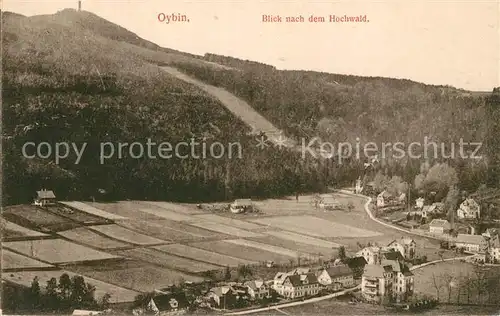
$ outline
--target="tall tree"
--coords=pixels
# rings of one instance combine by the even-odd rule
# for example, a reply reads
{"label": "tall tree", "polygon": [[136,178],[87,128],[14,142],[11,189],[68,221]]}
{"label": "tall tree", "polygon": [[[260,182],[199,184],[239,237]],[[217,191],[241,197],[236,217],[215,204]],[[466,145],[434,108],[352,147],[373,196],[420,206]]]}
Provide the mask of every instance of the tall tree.
{"label": "tall tree", "polygon": [[487,128],[486,147],[488,162],[488,174],[487,179],[488,185],[495,187],[500,187],[500,114],[500,87],[496,87],[493,91],[491,95],[486,98],[486,109],[487,113],[486,118]]}
{"label": "tall tree", "polygon": [[40,306],[41,296],[40,286],[38,277],[36,276],[35,276],[31,284],[30,291],[30,295],[29,300],[31,304],[33,311],[38,311]]}
{"label": "tall tree", "polygon": [[338,257],[342,262],[345,261],[347,257],[346,252],[345,246],[340,246],[338,250]]}
{"label": "tall tree", "polygon": [[454,184],[449,190],[446,197],[445,202],[445,208],[447,212],[448,216],[448,219],[452,227],[453,230],[454,227],[455,217],[458,204],[459,200],[460,193],[458,187]]}
{"label": "tall tree", "polygon": [[57,289],[58,287],[57,283],[57,279],[53,277],[47,281],[45,299],[44,306],[47,311],[54,311],[59,309],[59,299]]}

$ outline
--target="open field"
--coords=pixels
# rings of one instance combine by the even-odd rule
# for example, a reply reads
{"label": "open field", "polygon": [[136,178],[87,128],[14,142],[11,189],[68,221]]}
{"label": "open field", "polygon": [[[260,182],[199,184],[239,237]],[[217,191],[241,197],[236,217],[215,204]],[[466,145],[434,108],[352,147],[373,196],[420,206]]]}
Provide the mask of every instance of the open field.
{"label": "open field", "polygon": [[276,246],[270,245],[249,240],[241,239],[236,239],[234,240],[225,240],[225,242],[230,243],[235,245],[239,245],[245,247],[252,247],[257,249],[261,249],[266,251],[273,252],[280,255],[295,258],[296,258],[303,254],[292,250]]}
{"label": "open field", "polygon": [[266,234],[283,239],[289,240],[294,242],[306,244],[308,245],[331,249],[332,248],[339,248],[341,245],[337,243],[307,236],[298,234],[292,232],[280,231],[267,231]]}
{"label": "open field", "polygon": [[101,225],[89,227],[93,230],[97,231],[113,238],[121,240],[130,243],[140,245],[151,245],[165,243],[166,241],[155,238],[142,234],[138,233],[115,224],[108,225]]}
{"label": "open field", "polygon": [[191,246],[218,253],[230,256],[244,259],[253,261],[264,262],[270,260],[279,263],[288,263],[291,257],[285,256],[272,252],[252,247],[243,246],[223,241],[214,241],[212,242],[205,242],[191,243],[190,246]]}
{"label": "open field", "polygon": [[47,234],[35,231],[16,224],[9,221],[4,220],[5,225],[3,230],[2,233],[4,238],[19,237],[43,237],[48,236]]}
{"label": "open field", "polygon": [[159,207],[163,209],[190,215],[197,214],[203,214],[204,212],[198,209],[196,209],[196,206],[192,205],[185,205],[168,202],[158,201],[135,201],[136,203],[141,204],[145,207],[153,205],[154,206]]}
{"label": "open field", "polygon": [[52,265],[45,263],[39,261],[19,254],[13,252],[3,248],[2,253],[2,263],[1,261],[3,271],[11,269],[29,269],[38,268],[42,269],[45,268],[54,267]]}
{"label": "open field", "polygon": [[180,223],[162,219],[151,221],[133,220],[127,220],[115,221],[118,225],[135,230],[147,232],[150,236],[169,241],[193,241],[202,240],[208,238],[223,238],[228,236],[210,231]]}
{"label": "open field", "polygon": [[95,207],[89,205],[82,202],[74,201],[66,201],[61,203],[90,214],[105,218],[111,220],[115,220],[124,219],[124,217],[104,211]]}
{"label": "open field", "polygon": [[97,202],[84,202],[88,205],[118,216],[121,216],[121,219],[116,220],[122,220],[133,219],[145,221],[151,221],[164,220],[164,218],[154,215],[138,211],[139,204],[129,201],[117,201],[115,202],[105,202],[101,203]]}
{"label": "open field", "polygon": [[[67,271],[61,270],[51,271],[29,271],[6,273],[2,273],[2,278],[16,284],[28,287],[31,286],[31,283],[35,277],[39,277],[39,283],[43,289],[47,283],[47,281],[53,278],[59,279],[62,274],[67,273],[71,278],[77,274]],[[101,298],[105,293],[111,294],[110,303],[128,302],[133,302],[135,296],[140,293],[94,279],[88,277],[84,277],[85,281],[95,286],[96,290],[95,295],[97,299]]]}
{"label": "open field", "polygon": [[168,269],[140,263],[135,261],[125,261],[125,262],[94,267],[82,266],[77,266],[70,268],[81,274],[106,282],[127,288],[142,292],[150,292],[154,290],[166,287],[172,284],[177,284],[183,281],[202,282],[204,278],[188,275],[183,273]]}
{"label": "open field", "polygon": [[128,244],[105,237],[98,234],[84,227],[74,229],[58,233],[60,235],[71,240],[89,245],[89,246],[102,249],[109,249],[123,247],[128,246]]}
{"label": "open field", "polygon": [[52,214],[39,207],[30,205],[18,205],[16,206],[7,207],[3,213],[3,216],[9,220],[13,220],[23,225],[23,226],[36,227],[52,231],[59,231],[74,228],[80,225],[63,217]]}
{"label": "open field", "polygon": [[257,238],[252,238],[251,240],[265,244],[279,246],[285,248],[292,249],[298,252],[303,253],[311,254],[317,256],[320,254],[325,258],[331,258],[337,255],[338,251],[335,249],[315,246],[303,243],[293,241],[272,236],[267,236],[263,237]]}
{"label": "open field", "polygon": [[77,209],[73,208],[63,205],[56,205],[54,206],[48,206],[47,208],[50,212],[55,213],[61,216],[69,218],[72,220],[88,225],[92,225],[109,223],[109,220],[102,217],[93,215],[89,213],[83,212]]}
{"label": "open field", "polygon": [[312,200],[305,201],[303,196],[301,201],[300,198],[298,203],[295,199],[270,199],[262,201],[253,201],[254,205],[261,211],[267,215],[278,215],[283,213],[283,211],[287,212],[300,213],[305,212],[303,211],[313,210]]}
{"label": "open field", "polygon": [[154,206],[151,206],[147,207],[138,207],[137,210],[138,211],[166,219],[174,221],[190,221],[193,219],[192,216],[187,215],[180,213],[163,209],[155,208]]}
{"label": "open field", "polygon": [[202,261],[211,263],[222,266],[237,266],[241,264],[254,264],[258,262],[238,258],[220,254],[214,252],[188,246],[180,244],[172,244],[168,245],[157,246],[153,248],[161,251]]}
{"label": "open field", "polygon": [[[440,302],[449,302],[470,303],[474,304],[483,303],[494,303],[500,301],[500,267],[476,266],[472,264],[454,260],[456,261],[442,262],[427,266],[414,271],[415,279],[415,292],[417,293],[439,297]],[[485,278],[478,278],[478,273],[484,274]],[[478,284],[481,284],[482,292],[478,291]]]}
{"label": "open field", "polygon": [[231,226],[218,223],[205,221],[201,221],[191,222],[190,225],[206,229],[217,232],[223,234],[227,234],[238,237],[260,237],[264,235],[244,230]]}
{"label": "open field", "polygon": [[265,226],[255,224],[250,222],[232,218],[223,216],[220,216],[212,214],[206,214],[202,215],[196,215],[195,218],[197,219],[201,219],[212,222],[219,223],[238,228],[246,230],[251,230],[265,228]]}
{"label": "open field", "polygon": [[316,217],[304,215],[305,216],[289,216],[267,217],[252,221],[259,223],[291,231],[298,230],[312,236],[319,237],[366,237],[379,236],[380,233],[375,232],[350,226],[337,223]]}
{"label": "open field", "polygon": [[95,250],[73,243],[60,239],[48,239],[44,240],[3,242],[4,247],[15,250],[26,255],[55,264],[85,261],[116,259],[119,257],[100,251]]}
{"label": "open field", "polygon": [[222,267],[202,262],[171,255],[157,250],[146,248],[137,248],[139,249],[124,250],[120,250],[113,252],[121,256],[143,261],[154,264],[163,266],[174,269],[195,273],[197,273],[209,270],[217,270]]}

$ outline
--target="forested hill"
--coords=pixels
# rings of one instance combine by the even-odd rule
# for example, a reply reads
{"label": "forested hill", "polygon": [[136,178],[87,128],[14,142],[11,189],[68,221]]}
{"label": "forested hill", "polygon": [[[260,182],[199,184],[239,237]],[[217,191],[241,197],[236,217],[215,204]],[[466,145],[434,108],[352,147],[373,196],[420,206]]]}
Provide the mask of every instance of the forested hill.
{"label": "forested hill", "polygon": [[[3,204],[27,202],[32,198],[32,192],[43,187],[54,189],[60,198],[83,199],[97,198],[174,199],[189,201],[228,199],[237,196],[259,197],[288,194],[297,191],[319,191],[327,184],[351,184],[362,172],[363,161],[350,161],[340,166],[328,167],[323,161],[303,160],[299,156],[272,148],[261,150],[255,147],[255,138],[247,136],[249,129],[209,95],[162,72],[156,65],[171,65],[210,84],[222,87],[244,99],[269,120],[290,135],[298,138],[319,135],[326,140],[343,141],[359,138],[363,141],[406,141],[431,136],[436,140],[453,140],[462,136],[467,140],[485,140],[492,126],[484,123],[496,116],[495,111],[489,113],[485,96],[470,96],[468,92],[449,87],[430,86],[410,81],[384,78],[370,78],[301,71],[281,71],[272,66],[213,54],[197,56],[162,47],[140,38],[135,34],[92,13],[67,9],[52,15],[27,17],[4,11],[2,22],[3,40],[3,108],[4,178]],[[147,138],[172,142],[188,140],[193,137],[213,139],[223,143],[240,141],[245,149],[243,159],[137,159],[126,155],[119,159],[111,159],[104,164],[99,163],[99,142],[145,142]],[[76,165],[74,153],[58,164],[50,159],[28,159],[21,156],[22,145],[30,141],[36,142],[88,144],[84,158]],[[396,163],[384,169],[389,175],[398,173],[409,180],[418,173],[420,162]],[[471,171],[470,177],[478,187],[488,167],[484,164]]]}

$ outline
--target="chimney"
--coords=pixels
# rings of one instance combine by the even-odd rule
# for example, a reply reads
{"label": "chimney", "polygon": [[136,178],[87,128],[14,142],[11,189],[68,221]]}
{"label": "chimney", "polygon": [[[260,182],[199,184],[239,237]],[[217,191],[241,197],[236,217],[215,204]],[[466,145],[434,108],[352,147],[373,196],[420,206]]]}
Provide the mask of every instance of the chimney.
{"label": "chimney", "polygon": [[81,0],[79,0],[78,3],[78,11],[81,11]]}

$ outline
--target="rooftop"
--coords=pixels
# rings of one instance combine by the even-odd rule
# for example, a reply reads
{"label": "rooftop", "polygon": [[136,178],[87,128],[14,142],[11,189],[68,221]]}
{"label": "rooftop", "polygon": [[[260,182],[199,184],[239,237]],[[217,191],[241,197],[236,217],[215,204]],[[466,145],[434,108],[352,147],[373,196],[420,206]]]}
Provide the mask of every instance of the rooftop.
{"label": "rooftop", "polygon": [[451,227],[450,223],[446,220],[440,219],[434,219],[430,222],[429,226],[437,227],[441,227],[445,229],[450,229]]}
{"label": "rooftop", "polygon": [[51,190],[47,190],[43,189],[39,191],[37,191],[37,198],[42,199],[55,199],[56,197],[53,191]]}
{"label": "rooftop", "polygon": [[343,276],[352,275],[353,273],[351,269],[347,266],[334,266],[327,269],[326,270],[328,274],[332,277]]}
{"label": "rooftop", "polygon": [[380,278],[384,277],[384,274],[385,270],[382,266],[378,265],[374,265],[368,264],[370,265],[366,265],[364,271],[363,276],[368,277],[373,277]]}
{"label": "rooftop", "polygon": [[155,304],[159,311],[164,311],[172,309],[180,308],[184,308],[188,306],[188,301],[185,295],[185,293],[176,293],[174,294],[169,294],[159,295],[153,298],[153,300]]}
{"label": "rooftop", "polygon": [[484,237],[481,235],[460,234],[459,234],[458,235],[456,241],[458,243],[478,244],[480,244],[486,241]]}
{"label": "rooftop", "polygon": [[387,260],[396,260],[403,261],[404,259],[404,258],[400,251],[385,251],[382,253],[382,257]]}

